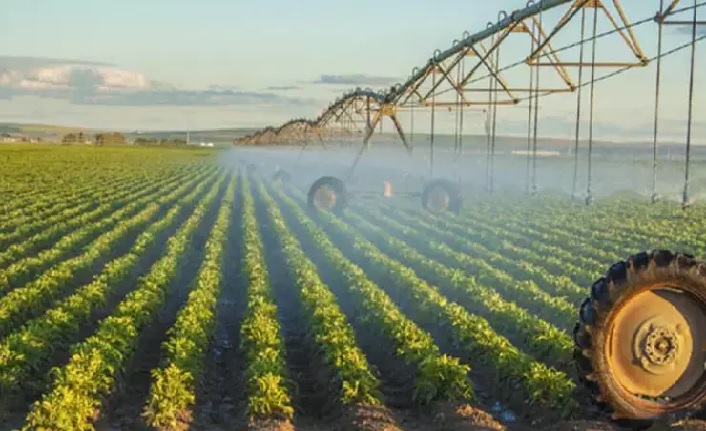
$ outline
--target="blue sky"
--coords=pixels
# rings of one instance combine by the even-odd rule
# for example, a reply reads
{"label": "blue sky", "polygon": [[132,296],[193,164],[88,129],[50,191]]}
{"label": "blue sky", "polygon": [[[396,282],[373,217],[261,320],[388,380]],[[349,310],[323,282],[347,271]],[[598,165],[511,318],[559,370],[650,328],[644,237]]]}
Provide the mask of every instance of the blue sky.
{"label": "blue sky", "polygon": [[[25,88],[19,92],[0,87],[0,121],[33,121],[82,125],[94,127],[143,128],[261,126],[300,116],[314,117],[334,97],[356,85],[335,85],[336,81],[350,76],[377,84],[404,80],[414,66],[421,66],[436,48],[445,49],[465,31],[476,32],[495,19],[500,8],[510,10],[524,6],[522,0],[440,0],[332,1],[312,0],[287,1],[163,0],[137,1],[73,0],[3,0],[0,6],[0,70],[30,69],[12,56],[33,57],[50,65],[50,59],[103,63],[94,67],[127,71],[135,75],[116,79],[138,85],[141,77],[150,81],[149,92],[139,96],[86,99],[55,89],[34,94]],[[651,66],[597,87],[598,120],[603,121],[605,130],[616,130],[609,124],[621,112],[631,111],[629,127],[619,133],[628,134],[649,124],[654,70]],[[674,124],[674,136],[682,134],[688,51],[674,56],[665,65],[665,124]],[[575,96],[559,95],[542,105],[542,114],[564,135],[560,121],[569,122],[575,109]],[[634,21],[654,15],[660,3],[656,0],[622,0],[628,16]],[[656,26],[648,24],[635,29],[643,48],[650,57],[655,53]],[[526,117],[526,107],[506,109],[500,116],[515,134]],[[668,29],[665,43],[668,49],[688,39],[680,30]],[[706,52],[701,44],[698,48],[701,89],[705,84]],[[502,55],[516,59],[525,54],[524,45],[508,45]],[[605,41],[601,54],[619,55],[626,47]],[[90,73],[70,77],[74,83],[97,85]],[[697,113],[706,110],[706,91],[697,89]],[[561,7],[544,15],[550,27],[567,8]],[[445,117],[439,120],[442,130],[449,131],[453,120]],[[212,94],[214,89],[229,91],[226,96]],[[418,119],[416,128],[423,132],[426,123]],[[706,134],[706,126],[701,122],[699,131]],[[624,94],[616,100],[617,90]]]}

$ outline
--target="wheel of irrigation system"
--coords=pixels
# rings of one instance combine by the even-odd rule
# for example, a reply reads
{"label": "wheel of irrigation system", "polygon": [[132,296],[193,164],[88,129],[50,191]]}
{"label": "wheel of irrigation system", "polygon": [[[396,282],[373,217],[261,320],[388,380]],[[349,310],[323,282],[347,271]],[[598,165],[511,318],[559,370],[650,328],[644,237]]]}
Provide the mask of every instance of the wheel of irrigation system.
{"label": "wheel of irrigation system", "polygon": [[290,182],[291,180],[291,176],[288,172],[281,169],[277,169],[274,174],[272,179],[274,180],[272,181]]}
{"label": "wheel of irrigation system", "polygon": [[308,194],[308,204],[311,209],[324,209],[334,211],[342,210],[347,204],[347,192],[344,182],[338,178],[330,176],[324,176],[315,181],[311,187]]}
{"label": "wheel of irrigation system", "polygon": [[574,357],[580,381],[590,392],[594,402],[620,425],[631,429],[645,429],[655,421],[686,417],[703,409],[706,393],[706,263],[696,261],[692,256],[660,250],[633,255],[628,260],[612,265],[605,275],[594,283],[589,297],[584,300],[579,311],[579,320],[574,329]]}
{"label": "wheel of irrigation system", "polygon": [[441,179],[437,179],[428,182],[424,187],[422,193],[422,204],[425,209],[433,213],[456,212],[460,211],[462,203],[462,195],[459,186],[455,183],[449,180]]}

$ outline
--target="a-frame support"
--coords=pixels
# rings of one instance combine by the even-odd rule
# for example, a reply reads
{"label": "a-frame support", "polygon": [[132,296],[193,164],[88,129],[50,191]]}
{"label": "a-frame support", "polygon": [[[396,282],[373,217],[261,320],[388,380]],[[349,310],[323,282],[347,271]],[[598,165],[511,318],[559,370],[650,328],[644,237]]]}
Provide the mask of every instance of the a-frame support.
{"label": "a-frame support", "polygon": [[559,63],[565,67],[612,67],[616,68],[625,67],[646,66],[649,62],[649,58],[642,50],[633,31],[632,26],[624,11],[619,0],[611,0],[619,16],[620,25],[602,0],[575,0],[550,33],[534,50],[527,59],[528,64],[536,66],[555,66],[556,62],[543,62],[538,60],[543,56],[542,52],[556,34],[568,24],[577,14],[582,13],[587,9],[596,9],[596,20],[599,9],[610,23],[612,27],[612,31],[618,33],[637,60],[632,62],[565,62]]}
{"label": "a-frame support", "polygon": [[413,148],[407,140],[400,122],[397,116],[397,107],[392,104],[383,103],[380,106],[379,110],[376,110],[370,122],[360,149],[356,156],[353,163],[350,168],[346,177],[347,179],[351,178],[359,162],[361,157],[369,147],[369,142],[375,130],[376,126],[382,122],[383,117],[389,117],[393,123],[398,134],[408,154],[412,154]]}

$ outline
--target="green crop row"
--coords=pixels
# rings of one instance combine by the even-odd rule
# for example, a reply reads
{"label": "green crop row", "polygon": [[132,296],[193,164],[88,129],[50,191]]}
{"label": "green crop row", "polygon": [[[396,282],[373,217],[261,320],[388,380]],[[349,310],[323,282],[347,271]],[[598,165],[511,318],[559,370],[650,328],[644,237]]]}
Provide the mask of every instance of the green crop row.
{"label": "green crop row", "polygon": [[[145,187],[144,183],[135,185],[123,191],[113,192],[109,190],[104,192],[111,195],[113,199],[88,211],[86,205],[94,205],[90,203],[78,206],[42,221],[39,232],[5,248],[0,255],[0,267],[6,267],[23,257],[29,256],[52,243],[54,250],[71,248],[74,236],[71,241],[62,239],[62,236],[75,231],[88,224],[129,203],[140,200],[147,196],[152,197],[174,189],[186,181],[190,182],[201,177],[196,171],[180,176],[154,181]],[[13,271],[7,268],[0,271],[8,276]],[[18,265],[27,271],[29,265],[26,263]]]}
{"label": "green crop row", "polygon": [[111,315],[100,323],[95,333],[71,349],[71,357],[67,365],[54,371],[51,389],[36,402],[28,415],[23,430],[45,429],[82,431],[94,429],[93,422],[105,396],[111,392],[117,376],[121,374],[135,349],[141,329],[153,322],[159,310],[164,304],[168,295],[168,287],[176,275],[184,254],[188,249],[195,232],[203,220],[208,209],[214,202],[225,178],[221,177],[197,206],[193,213],[176,234],[169,239],[166,253],[151,268],[149,273],[139,281],[138,286],[123,299]]}
{"label": "green crop row", "polygon": [[24,239],[34,234],[44,234],[47,229],[51,229],[58,222],[70,220],[77,215],[84,215],[88,212],[95,212],[95,207],[112,208],[120,206],[118,201],[123,197],[135,193],[146,194],[158,189],[159,185],[173,184],[179,181],[184,181],[190,178],[209,167],[202,166],[197,169],[185,169],[170,176],[161,176],[153,177],[148,180],[141,178],[131,178],[104,184],[95,184],[89,193],[81,194],[77,200],[68,200],[60,199],[57,203],[57,197],[49,193],[44,194],[57,205],[50,206],[47,211],[39,212],[16,218],[4,224],[3,227],[6,232],[0,233],[0,248],[6,248],[13,242]]}
{"label": "green crop row", "polygon": [[[174,201],[179,195],[167,197],[168,201],[160,199],[147,205],[147,207],[132,217],[120,220],[122,216],[115,213],[109,220],[117,221],[113,228],[103,233],[88,246],[83,253],[61,262],[46,271],[41,275],[26,285],[12,290],[0,299],[0,334],[6,333],[13,325],[24,320],[27,313],[39,313],[50,300],[57,296],[68,281],[72,280],[78,271],[89,268],[102,257],[111,251],[115,244],[129,233],[147,224],[158,214],[159,210]],[[149,197],[129,205],[124,208],[123,214],[128,213],[150,201],[154,201],[154,197]],[[93,230],[110,225],[109,221],[103,221],[90,226]],[[187,184],[180,187],[180,194],[185,194],[191,184]]]}
{"label": "green crop row", "polygon": [[95,153],[91,150],[82,149],[77,152],[67,148],[53,148],[45,147],[40,150],[26,149],[13,150],[4,146],[0,148],[3,166],[0,181],[0,232],[5,233],[38,219],[44,219],[56,213],[89,200],[95,201],[99,204],[111,199],[111,195],[99,193],[103,189],[135,183],[151,183],[156,178],[178,176],[200,166],[214,165],[207,159],[175,154],[165,158],[163,154],[135,149],[102,149]]}
{"label": "green crop row", "polygon": [[[679,206],[669,202],[660,202],[654,205],[635,199],[618,199],[606,201],[587,209],[582,206],[571,208],[559,200],[547,201],[545,206],[538,206],[531,218],[526,218],[524,214],[501,203],[495,208],[484,208],[477,212],[479,216],[501,212],[504,219],[511,223],[514,231],[530,236],[538,241],[544,238],[563,244],[604,265],[609,265],[636,250],[649,249],[654,243],[663,244],[668,248],[685,248],[694,251],[703,249],[704,243],[699,234],[705,226],[697,206],[692,211],[684,212]],[[641,214],[638,218],[630,217],[635,214]]]}
{"label": "green crop row", "polygon": [[248,411],[251,416],[258,417],[280,416],[292,419],[294,411],[288,390],[284,352],[284,342],[281,335],[276,306],[271,288],[263,246],[259,230],[250,183],[247,176],[243,176],[243,215],[242,224],[244,232],[243,243],[243,272],[248,283],[247,302],[247,311],[240,330],[241,338],[240,342],[246,365],[246,388],[248,399]]}
{"label": "green crop row", "polygon": [[492,232],[493,235],[499,235],[493,238],[506,238],[510,240],[517,246],[530,250],[539,256],[550,256],[554,258],[558,266],[557,271],[561,273],[568,273],[581,285],[589,284],[605,270],[604,265],[583,255],[578,262],[576,253],[569,250],[569,246],[565,244],[556,244],[528,236],[523,227],[525,223],[519,220],[503,220],[508,223],[498,223],[502,219],[491,222],[473,213],[467,213],[464,218],[456,218],[459,223],[467,229],[481,229]]}
{"label": "green crop row", "polygon": [[[442,257],[454,267],[461,268],[463,274],[471,274],[472,278],[471,283],[486,286],[488,291],[496,292],[506,298],[510,298],[520,306],[524,308],[525,322],[529,327],[521,326],[517,329],[524,329],[552,345],[544,346],[545,353],[551,355],[559,352],[554,349],[560,346],[553,344],[559,341],[558,336],[563,335],[567,338],[561,343],[562,347],[559,351],[567,348],[566,354],[571,351],[573,344],[566,333],[560,334],[556,332],[557,327],[547,327],[547,322],[543,320],[541,322],[533,321],[527,311],[534,314],[541,313],[544,318],[567,330],[572,327],[575,320],[576,306],[569,303],[562,297],[553,296],[542,289],[532,280],[516,279],[503,270],[504,266],[490,258],[477,256],[470,254],[456,252],[446,244],[451,240],[446,238],[443,242],[434,240],[426,231],[411,227],[404,226],[390,218],[378,218],[387,228],[423,247],[426,255],[437,255]],[[521,309],[515,306],[516,310],[505,309],[511,315]],[[551,331],[551,335],[547,333],[536,333],[537,330],[544,331]],[[407,246],[404,251],[410,253],[414,252]],[[498,295],[493,301],[497,303],[497,298],[503,299]],[[375,219],[375,212],[371,214]]]}
{"label": "green crop row", "polygon": [[168,339],[163,345],[164,356],[162,366],[152,371],[152,382],[144,413],[144,417],[149,425],[163,429],[173,429],[178,425],[180,417],[187,417],[183,413],[195,403],[195,386],[203,371],[203,361],[213,335],[216,322],[216,307],[221,287],[223,258],[235,195],[237,175],[233,175],[226,191],[215,223],[206,242],[204,258],[195,282],[194,288],[190,291],[185,306],[178,312],[175,323],[168,331]]}
{"label": "green crop row", "polygon": [[363,321],[371,323],[394,344],[397,353],[408,364],[413,365],[416,369],[414,398],[421,403],[427,403],[436,399],[456,400],[461,399],[472,399],[474,395],[467,375],[470,370],[469,366],[460,363],[459,359],[440,353],[430,334],[425,331],[404,315],[389,296],[366,276],[364,270],[350,261],[331,241],[321,229],[307,217],[305,213],[279,189],[275,187],[273,189],[286,207],[295,214],[294,219],[312,236],[320,250],[326,257],[326,265],[344,277],[348,286],[360,299],[360,317]]}
{"label": "green crop row", "polygon": [[86,202],[97,201],[106,189],[120,190],[133,184],[145,183],[145,178],[137,178],[126,176],[113,178],[102,183],[92,181],[87,184],[71,185],[62,184],[62,189],[48,189],[37,187],[26,193],[19,195],[17,199],[4,201],[0,215],[0,232],[6,234],[26,225],[40,222],[55,214]]}
{"label": "green crop row", "polygon": [[[35,256],[28,257],[16,262],[0,272],[0,294],[7,291],[25,281],[28,276],[44,270],[48,277],[57,271],[57,265],[66,265],[65,261],[47,269],[56,262],[75,251],[87,239],[91,239],[94,235],[99,235],[97,239],[92,240],[94,244],[102,238],[101,234],[116,224],[132,216],[143,207],[149,204],[154,204],[155,199],[162,194],[159,190],[151,194],[135,200],[127,197],[123,199],[129,203],[120,209],[101,219],[85,225],[63,237],[50,248],[44,250]],[[177,184],[179,190],[184,194],[189,188],[190,183],[184,184]],[[91,253],[90,247],[84,247],[89,249],[84,254]],[[92,253],[96,259],[99,255]],[[0,314],[0,321],[3,319]]]}
{"label": "green crop row", "polygon": [[456,235],[463,236],[473,235],[477,242],[491,250],[510,256],[519,261],[524,260],[537,266],[543,267],[552,273],[565,275],[570,277],[578,286],[590,285],[596,274],[582,267],[576,256],[567,259],[567,252],[562,250],[559,256],[553,253],[556,249],[549,249],[539,242],[530,240],[514,232],[504,223],[489,223],[478,220],[464,224],[458,221],[458,217],[450,216],[444,218],[427,215],[420,217],[429,219],[435,224]]}
{"label": "green crop row", "polygon": [[[139,259],[151,246],[159,233],[171,228],[176,222],[179,216],[201,196],[204,190],[216,178],[212,178],[197,185],[188,195],[183,197],[169,210],[165,216],[153,224],[138,237],[129,252],[109,262],[91,283],[84,285],[43,315],[26,323],[18,330],[9,334],[0,342],[0,399],[10,401],[26,381],[27,377],[44,363],[54,349],[64,346],[88,319],[96,308],[105,305],[106,299],[116,284],[128,278]],[[167,203],[181,195],[181,190],[175,190],[169,195],[164,196],[163,201]]]}
{"label": "green crop row", "polygon": [[[455,343],[466,352],[468,356],[495,369],[499,379],[499,384],[503,384],[508,388],[521,388],[528,402],[535,404],[539,403],[556,410],[567,416],[577,407],[573,396],[575,385],[569,376],[535,360],[529,355],[521,351],[508,340],[496,333],[486,319],[470,313],[457,303],[448,300],[433,286],[418,277],[413,270],[383,253],[354,229],[330,213],[320,212],[320,221],[348,246],[352,253],[364,263],[369,272],[376,272],[388,282],[387,286],[396,290],[398,294],[408,298],[407,303],[414,307],[419,315],[430,321],[436,321],[448,328],[452,332]],[[297,203],[282,193],[281,197],[293,207],[300,207]]]}
{"label": "green crop row", "polygon": [[578,301],[586,295],[585,289],[580,287],[565,275],[554,275],[545,268],[526,261],[513,258],[512,253],[505,254],[500,252],[491,250],[483,245],[482,241],[489,242],[487,238],[477,229],[470,228],[465,230],[463,237],[457,232],[453,232],[447,219],[440,219],[432,223],[421,217],[415,217],[398,210],[390,210],[391,218],[398,220],[409,228],[421,231],[437,237],[446,244],[465,254],[478,257],[502,268],[514,277],[533,280],[546,291],[556,296],[566,296],[569,300]]}
{"label": "green crop row", "polygon": [[299,299],[307,317],[309,326],[308,331],[319,346],[327,364],[335,371],[340,391],[340,400],[342,404],[360,403],[376,405],[381,404],[379,390],[380,382],[371,371],[365,355],[356,343],[354,331],[339,306],[334,295],[322,281],[313,262],[306,255],[297,239],[289,229],[278,207],[262,184],[258,183],[259,198],[265,202],[270,219],[278,234],[279,246],[283,249],[288,267],[296,274],[296,286],[299,293]]}
{"label": "green crop row", "polygon": [[[466,255],[453,252],[443,243],[430,240],[429,236],[410,228],[405,227],[393,220],[377,214],[369,207],[366,211],[366,216],[381,220],[380,226],[376,226],[351,211],[347,212],[347,217],[357,228],[373,237],[379,238],[388,253],[400,255],[405,264],[430,274],[432,278],[439,281],[456,292],[462,298],[461,303],[468,309],[486,318],[496,331],[522,338],[529,351],[538,360],[569,364],[573,348],[573,342],[569,336],[552,324],[522,308],[512,301],[515,292],[509,289],[497,290],[478,278],[467,276],[464,270],[455,268],[464,268]],[[418,252],[415,247],[427,255],[439,252],[451,266],[444,265]],[[403,240],[392,236],[387,232],[396,232]],[[414,240],[414,248],[409,244]]]}
{"label": "green crop row", "polygon": [[[140,189],[140,183],[135,178],[130,181],[114,182],[115,184],[95,184],[92,193],[83,194],[75,199],[68,199],[68,202],[62,201],[44,211],[24,215],[4,222],[0,227],[0,248],[6,248],[14,242],[21,240],[37,232],[42,232],[45,228],[50,227],[58,220],[69,219],[73,216],[82,214],[95,209],[99,204],[97,197],[105,194],[116,199]],[[49,192],[43,196],[53,196]]]}
{"label": "green crop row", "polygon": [[[157,169],[149,174],[139,175],[134,168],[125,170],[118,175],[105,176],[102,172],[106,167],[98,165],[95,170],[89,169],[83,172],[83,180],[73,183],[62,180],[62,175],[66,172],[57,172],[57,177],[46,187],[36,184],[28,192],[19,194],[16,200],[4,202],[2,207],[5,211],[0,210],[0,232],[11,232],[20,227],[27,230],[25,226],[45,220],[55,214],[90,200],[98,205],[113,198],[109,193],[105,193],[106,189],[121,190],[134,184],[152,183],[156,178],[165,178],[187,176],[192,170],[209,166],[196,164],[187,164],[163,175],[158,173],[164,169]],[[32,184],[27,179],[23,178],[22,183]]]}

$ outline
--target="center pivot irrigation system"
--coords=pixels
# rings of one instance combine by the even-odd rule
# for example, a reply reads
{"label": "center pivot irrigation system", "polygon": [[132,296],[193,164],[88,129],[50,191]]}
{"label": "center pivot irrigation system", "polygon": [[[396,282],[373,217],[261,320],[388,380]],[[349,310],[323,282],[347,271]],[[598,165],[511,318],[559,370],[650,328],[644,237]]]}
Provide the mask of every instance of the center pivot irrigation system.
{"label": "center pivot irrigation system", "polygon": [[[428,176],[420,194],[424,207],[434,212],[457,211],[461,208],[461,184],[450,180],[434,178],[435,144],[435,120],[438,109],[455,111],[454,152],[463,154],[464,116],[470,109],[485,113],[486,145],[486,190],[493,192],[498,107],[528,103],[526,189],[531,194],[537,191],[537,128],[541,100],[549,94],[573,94],[576,99],[572,197],[576,199],[582,117],[587,115],[587,185],[584,197],[586,204],[593,203],[592,182],[595,84],[634,69],[657,64],[653,86],[654,105],[652,202],[656,201],[661,84],[664,78],[662,59],[689,48],[686,149],[682,206],[689,206],[689,183],[693,117],[696,46],[706,35],[698,31],[706,23],[698,20],[698,12],[706,2],[630,0],[649,15],[631,23],[619,0],[547,0],[528,3],[524,9],[499,13],[498,20],[475,34],[466,33],[446,51],[437,50],[424,66],[415,68],[407,81],[380,92],[358,88],[334,100],[316,120],[296,119],[277,127],[269,127],[234,141],[234,145],[301,144],[302,151],[315,142],[349,139],[362,133],[363,142],[346,178],[350,178],[375,131],[388,117],[408,153],[412,152],[415,110],[427,108],[431,111]],[[590,296],[580,306],[579,321],[574,328],[575,357],[579,378],[600,408],[631,425],[643,425],[655,419],[703,410],[706,393],[706,265],[687,255],[663,251],[637,254],[612,266],[591,288]],[[327,176],[315,181],[309,191],[309,206],[337,210],[345,206],[349,195],[343,179]],[[516,62],[500,68],[502,49],[513,38],[525,38],[528,55]],[[639,26],[655,26],[657,54],[648,57],[641,47],[633,30]],[[626,47],[627,58],[605,61],[597,58],[597,40],[613,37],[612,47]],[[669,25],[687,28],[688,40],[670,50],[663,49],[664,27]],[[581,31],[577,41],[556,48],[558,35],[576,20]],[[511,83],[506,75],[510,69],[525,67],[522,84]],[[552,28],[547,27],[547,11],[568,6]],[[406,135],[399,119],[402,111],[410,112],[410,140]],[[578,61],[562,61],[561,54],[572,48],[578,49]],[[598,22],[602,20],[610,29],[598,32]],[[285,180],[289,175],[279,170],[274,177]],[[385,183],[384,194],[390,195],[390,185]],[[588,95],[588,113],[583,109]]]}
{"label": "center pivot irrigation system", "polygon": [[[361,120],[365,125],[365,135],[361,147],[347,173],[346,180],[350,180],[362,156],[369,147],[369,142],[377,126],[381,127],[383,118],[388,117],[393,124],[408,154],[412,154],[413,147],[407,138],[397,115],[400,99],[404,93],[399,93],[399,86],[395,86],[387,93],[358,88],[339,98],[327,108],[321,116],[315,120],[299,119],[292,120],[277,128],[268,127],[252,135],[237,139],[235,143],[239,145],[254,145],[268,143],[301,144],[300,157],[312,142],[318,142],[325,146],[325,139],[339,139],[343,136],[355,136],[355,132],[350,128],[358,126]],[[421,197],[423,206],[433,212],[458,211],[461,207],[462,196],[459,184],[445,179],[434,179],[425,184],[421,193],[408,192],[404,193],[396,192],[396,195]],[[315,181],[310,189],[308,197],[310,206],[336,210],[346,206],[350,194],[343,179],[331,176],[324,176]],[[288,180],[291,174],[278,169],[273,176],[278,180]],[[389,197],[392,193],[390,182],[385,181],[382,195]],[[380,193],[357,191],[355,195],[379,195]],[[430,161],[430,172],[434,164],[433,157]]]}

